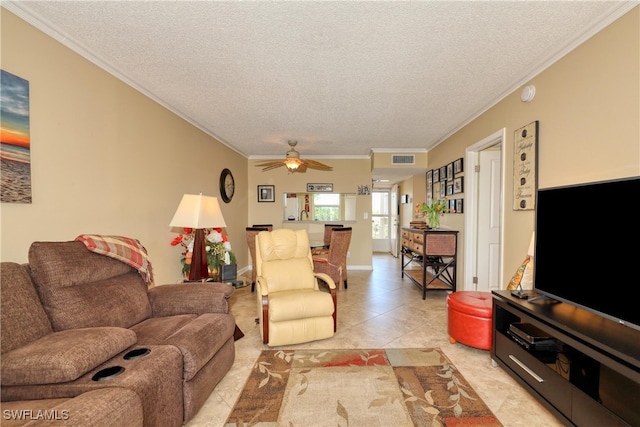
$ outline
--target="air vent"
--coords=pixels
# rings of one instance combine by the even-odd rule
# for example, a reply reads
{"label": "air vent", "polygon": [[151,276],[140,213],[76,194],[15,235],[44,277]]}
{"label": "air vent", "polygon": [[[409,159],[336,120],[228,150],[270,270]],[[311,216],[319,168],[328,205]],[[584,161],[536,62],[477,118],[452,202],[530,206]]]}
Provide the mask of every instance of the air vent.
{"label": "air vent", "polygon": [[392,155],[392,164],[397,165],[414,165],[415,163],[415,155]]}

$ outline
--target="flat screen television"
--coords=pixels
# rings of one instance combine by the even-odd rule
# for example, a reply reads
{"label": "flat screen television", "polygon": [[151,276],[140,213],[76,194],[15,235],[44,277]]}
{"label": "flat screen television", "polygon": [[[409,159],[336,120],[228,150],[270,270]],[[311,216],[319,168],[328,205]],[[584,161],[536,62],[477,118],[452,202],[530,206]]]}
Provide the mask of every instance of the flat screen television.
{"label": "flat screen television", "polygon": [[578,306],[622,324],[640,330],[640,305],[636,296],[640,286],[640,214],[636,207],[640,197],[640,176],[621,179],[539,189],[536,194],[534,265],[534,290],[544,296]]}

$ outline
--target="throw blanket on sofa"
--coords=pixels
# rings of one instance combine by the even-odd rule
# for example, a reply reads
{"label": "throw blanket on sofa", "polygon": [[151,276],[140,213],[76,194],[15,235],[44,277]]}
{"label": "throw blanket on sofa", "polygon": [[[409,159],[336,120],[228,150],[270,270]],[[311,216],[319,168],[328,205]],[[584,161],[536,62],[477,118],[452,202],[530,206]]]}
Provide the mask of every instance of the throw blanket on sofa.
{"label": "throw blanket on sofa", "polygon": [[153,286],[153,276],[152,267],[146,250],[138,240],[121,236],[83,234],[78,236],[75,240],[83,242],[88,250],[100,254],[114,258],[136,269],[140,274],[149,287]]}

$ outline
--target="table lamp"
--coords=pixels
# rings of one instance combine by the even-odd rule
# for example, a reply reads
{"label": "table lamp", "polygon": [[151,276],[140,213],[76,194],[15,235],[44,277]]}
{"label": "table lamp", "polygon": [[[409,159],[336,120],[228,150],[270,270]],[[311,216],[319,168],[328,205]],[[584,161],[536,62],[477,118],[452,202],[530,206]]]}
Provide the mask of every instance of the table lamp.
{"label": "table lamp", "polygon": [[170,223],[171,227],[191,228],[195,230],[192,258],[189,273],[189,280],[200,280],[209,278],[206,250],[206,242],[204,229],[211,228],[222,228],[227,226],[221,212],[219,203],[216,197],[188,194],[184,194],[182,199]]}

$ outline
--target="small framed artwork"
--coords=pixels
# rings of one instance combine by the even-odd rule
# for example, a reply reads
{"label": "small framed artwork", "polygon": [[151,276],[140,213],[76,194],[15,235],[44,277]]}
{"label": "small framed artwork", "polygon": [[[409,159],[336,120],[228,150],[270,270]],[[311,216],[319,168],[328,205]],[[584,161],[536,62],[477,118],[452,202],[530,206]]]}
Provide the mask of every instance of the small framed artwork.
{"label": "small framed artwork", "polygon": [[446,185],[446,195],[448,196],[453,194],[453,184],[448,184],[450,185]]}
{"label": "small framed artwork", "polygon": [[456,204],[456,208],[455,206],[456,213],[463,213],[463,203],[464,199],[455,199]]}
{"label": "small framed artwork", "polygon": [[440,180],[442,181],[446,181],[447,177],[447,168],[446,166],[442,166],[439,170],[440,176]]}
{"label": "small framed artwork", "polygon": [[426,172],[426,179],[427,185],[431,184],[433,181],[433,170],[430,170]]}
{"label": "small framed artwork", "polygon": [[433,169],[433,182],[435,183],[440,182],[440,174],[439,169],[435,169],[434,171]]}
{"label": "small framed artwork", "polygon": [[463,177],[458,177],[453,180],[453,194],[456,194],[463,193]]}
{"label": "small framed artwork", "polygon": [[258,202],[275,202],[275,185],[257,185]]}
{"label": "small framed artwork", "polygon": [[453,170],[454,174],[458,174],[463,172],[463,158],[459,158],[453,162]]}
{"label": "small framed artwork", "polygon": [[456,213],[456,209],[455,208],[456,204],[456,200],[454,199],[450,199],[449,202],[449,206],[448,206],[450,214],[451,213]]}
{"label": "small framed artwork", "polygon": [[441,181],[440,184],[440,191],[439,198],[444,198],[446,195],[446,183],[443,181]]}
{"label": "small framed artwork", "polygon": [[449,163],[446,167],[447,181],[451,181],[454,179],[454,175],[453,170],[454,170],[453,166],[453,162],[451,163]]}

